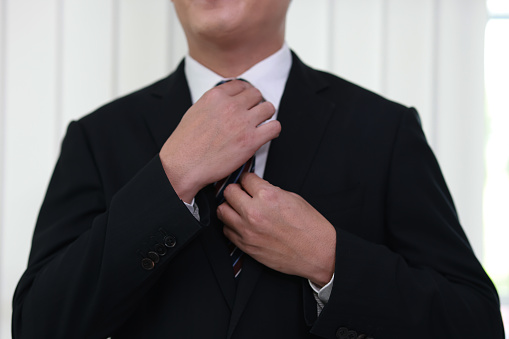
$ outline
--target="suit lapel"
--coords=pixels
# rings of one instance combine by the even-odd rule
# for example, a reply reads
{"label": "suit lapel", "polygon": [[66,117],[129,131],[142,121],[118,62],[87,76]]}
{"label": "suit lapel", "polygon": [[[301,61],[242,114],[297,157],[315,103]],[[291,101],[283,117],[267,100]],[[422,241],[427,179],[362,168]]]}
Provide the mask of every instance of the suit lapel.
{"label": "suit lapel", "polygon": [[[265,170],[264,179],[286,190],[298,193],[300,192],[308,170],[311,165],[333,111],[335,105],[317,94],[329,85],[321,78],[317,77],[316,72],[305,66],[293,53],[293,63],[281,102],[278,114],[278,119],[281,123],[282,129],[280,136],[271,142],[269,153]],[[242,275],[240,279],[229,329],[228,338],[232,336],[235,328],[264,269],[263,265],[250,258],[246,258],[243,267]]]}
{"label": "suit lapel", "polygon": [[190,93],[184,71],[184,62],[182,61],[175,72],[155,86],[152,92],[152,96],[157,99],[157,106],[153,109],[147,109],[144,116],[149,129],[159,150],[179,123],[182,117],[192,104]]}
{"label": "suit lapel", "polygon": [[322,78],[318,78],[315,72],[307,67],[294,55],[292,69],[281,102],[278,116],[282,129],[279,137],[271,142],[264,178],[272,184],[296,193],[300,193],[304,180],[318,148],[322,140],[323,135],[332,115],[335,104],[319,96],[319,92],[325,89],[328,85]]}
{"label": "suit lapel", "polygon": [[[163,145],[179,123],[182,117],[192,104],[190,93],[184,70],[184,62],[181,62],[175,72],[155,86],[152,95],[156,99],[155,108],[146,110],[145,119],[158,150],[162,148]],[[236,289],[226,243],[215,212],[216,206],[214,199],[213,187],[210,185],[199,192],[196,198],[199,206],[206,206],[211,218],[205,218],[208,222],[199,238],[220,288],[231,310],[233,306]]]}

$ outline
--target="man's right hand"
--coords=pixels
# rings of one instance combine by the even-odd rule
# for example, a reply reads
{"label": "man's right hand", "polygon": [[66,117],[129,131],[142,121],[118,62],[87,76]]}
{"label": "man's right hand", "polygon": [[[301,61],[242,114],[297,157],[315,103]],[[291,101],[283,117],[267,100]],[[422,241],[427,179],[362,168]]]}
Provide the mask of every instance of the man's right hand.
{"label": "man's right hand", "polygon": [[248,160],[262,145],[278,136],[281,130],[280,123],[276,120],[260,125],[274,114],[275,110],[274,106],[268,102],[262,102],[262,96],[259,91],[247,82],[234,80],[211,89],[207,92],[188,110],[175,130],[164,144],[159,154],[163,167],[170,182],[181,200],[189,203],[200,189],[227,176]]}

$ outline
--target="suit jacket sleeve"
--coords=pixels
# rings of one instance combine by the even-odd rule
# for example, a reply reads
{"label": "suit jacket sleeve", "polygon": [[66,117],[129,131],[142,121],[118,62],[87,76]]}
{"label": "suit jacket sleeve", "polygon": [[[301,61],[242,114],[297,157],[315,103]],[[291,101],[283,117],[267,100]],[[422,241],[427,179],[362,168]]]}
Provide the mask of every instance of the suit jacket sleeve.
{"label": "suit jacket sleeve", "polygon": [[[78,334],[85,338],[107,337],[124,322],[133,311],[137,303],[151,287],[166,264],[192,239],[199,233],[203,225],[192,216],[173,190],[167,178],[157,155],[114,195],[109,203],[105,201],[104,189],[83,129],[78,122],[72,122],[69,127],[36,227],[28,267],[19,284],[15,293],[13,308],[13,338],[76,338]],[[150,270],[142,269],[141,263],[150,251],[158,253],[159,259]],[[207,204],[202,202],[200,207],[205,214],[209,213]]]}
{"label": "suit jacket sleeve", "polygon": [[342,225],[336,225],[337,235],[336,269],[333,289],[328,303],[314,324],[311,332],[326,338],[335,338],[338,327],[353,329],[360,333],[366,333],[375,338],[504,338],[497,293],[475,257],[458,220],[453,203],[435,158],[426,141],[416,111],[410,108],[401,115],[392,153],[388,178],[385,214],[385,243],[376,244],[342,229]]}

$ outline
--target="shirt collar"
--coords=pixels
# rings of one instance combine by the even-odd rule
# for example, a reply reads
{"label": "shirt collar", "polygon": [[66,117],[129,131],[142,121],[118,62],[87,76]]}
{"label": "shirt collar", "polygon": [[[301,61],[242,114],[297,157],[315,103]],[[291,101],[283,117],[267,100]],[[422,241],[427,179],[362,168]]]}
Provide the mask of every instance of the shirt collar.
{"label": "shirt collar", "polygon": [[[291,51],[285,42],[280,50],[256,64],[238,77],[246,80],[259,89],[265,99],[270,102],[278,109],[279,105],[290,70],[292,63]],[[207,91],[213,87],[224,78],[202,65],[187,54],[185,58],[185,73],[189,86],[193,104]]]}

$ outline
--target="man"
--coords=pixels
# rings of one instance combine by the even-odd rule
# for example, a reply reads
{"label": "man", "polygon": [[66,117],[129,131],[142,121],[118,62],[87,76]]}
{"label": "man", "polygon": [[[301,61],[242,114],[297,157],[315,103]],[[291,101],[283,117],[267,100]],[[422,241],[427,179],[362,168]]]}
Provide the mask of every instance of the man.
{"label": "man", "polygon": [[[278,338],[503,338],[497,293],[474,256],[459,223],[450,197],[437,164],[423,136],[415,111],[388,101],[333,76],[307,68],[284,44],[285,17],[290,0],[173,0],[188,41],[189,55],[170,77],[112,103],[70,125],[36,227],[29,264],[14,297],[13,334],[14,338]],[[225,203],[215,200],[221,181],[254,156],[254,173],[244,173],[224,190]],[[241,256],[243,265],[232,264],[228,247]]]}

